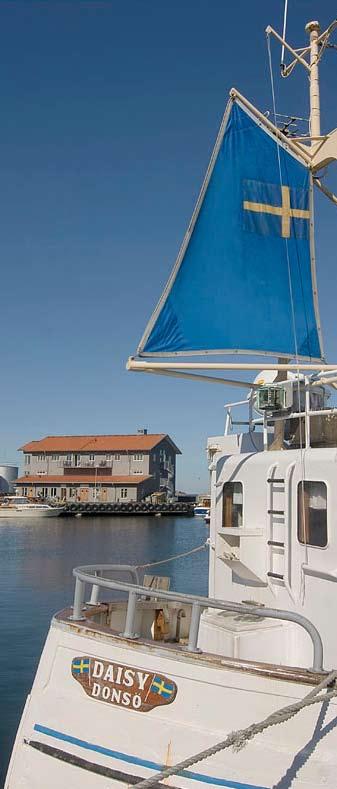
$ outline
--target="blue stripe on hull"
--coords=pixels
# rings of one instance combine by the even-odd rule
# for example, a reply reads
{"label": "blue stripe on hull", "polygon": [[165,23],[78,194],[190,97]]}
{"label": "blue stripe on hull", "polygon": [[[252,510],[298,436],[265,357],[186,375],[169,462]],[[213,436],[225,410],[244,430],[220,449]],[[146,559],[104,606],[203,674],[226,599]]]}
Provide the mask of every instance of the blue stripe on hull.
{"label": "blue stripe on hull", "polygon": [[[135,756],[130,755],[88,742],[39,724],[34,724],[34,730],[41,733],[59,740],[70,743],[77,746],[127,763],[144,767],[158,772],[164,770],[166,766]],[[208,784],[225,787],[228,789],[267,789],[267,787],[260,786],[217,778],[209,775],[201,774],[187,770],[182,770],[178,775],[194,780]]]}

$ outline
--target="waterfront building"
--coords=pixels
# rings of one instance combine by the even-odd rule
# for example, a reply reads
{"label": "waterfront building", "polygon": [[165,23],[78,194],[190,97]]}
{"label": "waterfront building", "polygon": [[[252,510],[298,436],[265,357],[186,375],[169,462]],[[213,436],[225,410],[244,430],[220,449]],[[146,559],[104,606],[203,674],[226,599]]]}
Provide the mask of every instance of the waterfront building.
{"label": "waterfront building", "polygon": [[24,455],[24,474],[16,481],[17,488],[23,495],[72,501],[90,502],[94,501],[111,502],[140,500],[157,491],[164,491],[169,499],[175,494],[176,455],[182,453],[167,434],[148,434],[145,429],[131,435],[48,436],[39,440],[31,441],[20,448]]}

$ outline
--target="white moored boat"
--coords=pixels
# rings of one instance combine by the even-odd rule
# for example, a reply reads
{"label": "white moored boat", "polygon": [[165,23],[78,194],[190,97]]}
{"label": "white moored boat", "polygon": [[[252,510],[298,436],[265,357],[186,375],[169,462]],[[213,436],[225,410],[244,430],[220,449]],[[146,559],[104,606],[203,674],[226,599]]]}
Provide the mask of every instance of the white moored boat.
{"label": "white moored boat", "polygon": [[[232,91],[201,193],[174,270],[139,346],[137,359],[129,359],[128,369],[200,380],[206,370],[208,381],[246,388],[246,399],[228,405],[225,434],[208,440],[211,487],[209,597],[200,597],[167,590],[159,580],[148,589],[134,567],[101,564],[75,568],[74,604],[53,618],[31,693],[26,702],[7,775],[6,789],[97,789],[137,784],[139,789],[169,785],[182,789],[216,786],[231,789],[335,789],[337,765],[337,635],[333,614],[337,600],[337,409],[327,407],[328,388],[337,384],[337,366],[324,363],[316,287],[312,216],[313,186],[328,192],[317,173],[337,158],[337,131],[321,136],[319,119],[318,64],[337,22],[321,34],[317,21],[308,24],[309,45],[297,51],[284,42],[290,59],[281,69],[285,78],[298,62],[310,76],[311,123],[308,135],[302,139],[284,136],[290,124],[273,122],[236,92]],[[231,380],[229,371],[259,369],[255,363],[209,363],[209,353],[260,353],[280,360],[265,364],[266,371],[250,382]],[[247,407],[246,433],[232,434],[235,406]],[[206,362],[177,362],[177,355],[206,354]],[[269,27],[268,38],[284,40]],[[172,361],[155,361],[163,355]]]}
{"label": "white moored boat", "polygon": [[197,505],[194,508],[194,515],[197,516],[205,517],[209,511],[209,506]]}
{"label": "white moored boat", "polygon": [[36,518],[47,517],[56,517],[62,512],[63,507],[52,506],[48,504],[32,502],[28,497],[21,496],[7,496],[0,500],[0,518],[23,518],[32,517]]}

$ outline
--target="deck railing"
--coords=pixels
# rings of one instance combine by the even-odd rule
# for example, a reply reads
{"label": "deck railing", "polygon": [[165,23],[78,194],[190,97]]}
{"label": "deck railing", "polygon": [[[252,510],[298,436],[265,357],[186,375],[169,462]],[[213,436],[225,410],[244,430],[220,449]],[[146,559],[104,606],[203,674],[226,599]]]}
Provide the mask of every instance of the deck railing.
{"label": "deck railing", "polygon": [[[86,583],[91,585],[90,605],[98,604],[100,587],[127,593],[128,597],[124,630],[121,635],[127,639],[136,639],[135,625],[138,597],[153,598],[192,606],[187,652],[200,652],[197,645],[198,641],[201,613],[207,609],[213,609],[296,623],[306,631],[310,637],[313,648],[313,660],[312,671],[320,673],[323,669],[323,645],[319,632],[310,620],[294,612],[211,598],[144,587],[139,584],[137,568],[129,565],[106,565],[101,564],[74,568],[73,573],[76,579],[72,620],[80,621],[85,619],[84,611],[86,592]],[[104,577],[104,573],[125,573],[131,575],[132,583]]]}

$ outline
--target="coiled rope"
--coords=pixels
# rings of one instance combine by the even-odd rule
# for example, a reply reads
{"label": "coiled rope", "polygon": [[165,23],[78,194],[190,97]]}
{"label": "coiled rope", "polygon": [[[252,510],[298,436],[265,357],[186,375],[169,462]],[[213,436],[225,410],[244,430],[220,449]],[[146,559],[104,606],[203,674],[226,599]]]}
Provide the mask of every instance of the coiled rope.
{"label": "coiled rope", "polygon": [[320,684],[300,701],[282,708],[273,713],[263,720],[257,723],[252,724],[244,729],[231,732],[225,739],[214,745],[196,754],[191,756],[175,765],[167,768],[161,772],[157,773],[149,778],[139,782],[136,785],[138,789],[149,789],[160,781],[162,781],[170,776],[180,774],[186,769],[199,762],[212,756],[221,751],[231,747],[237,752],[241,750],[250,741],[258,734],[262,733],[266,729],[278,724],[285,722],[293,717],[303,709],[312,705],[319,703],[326,703],[337,696],[337,687],[325,693],[320,692],[335,682],[337,677],[337,671],[334,670],[327,675]]}

